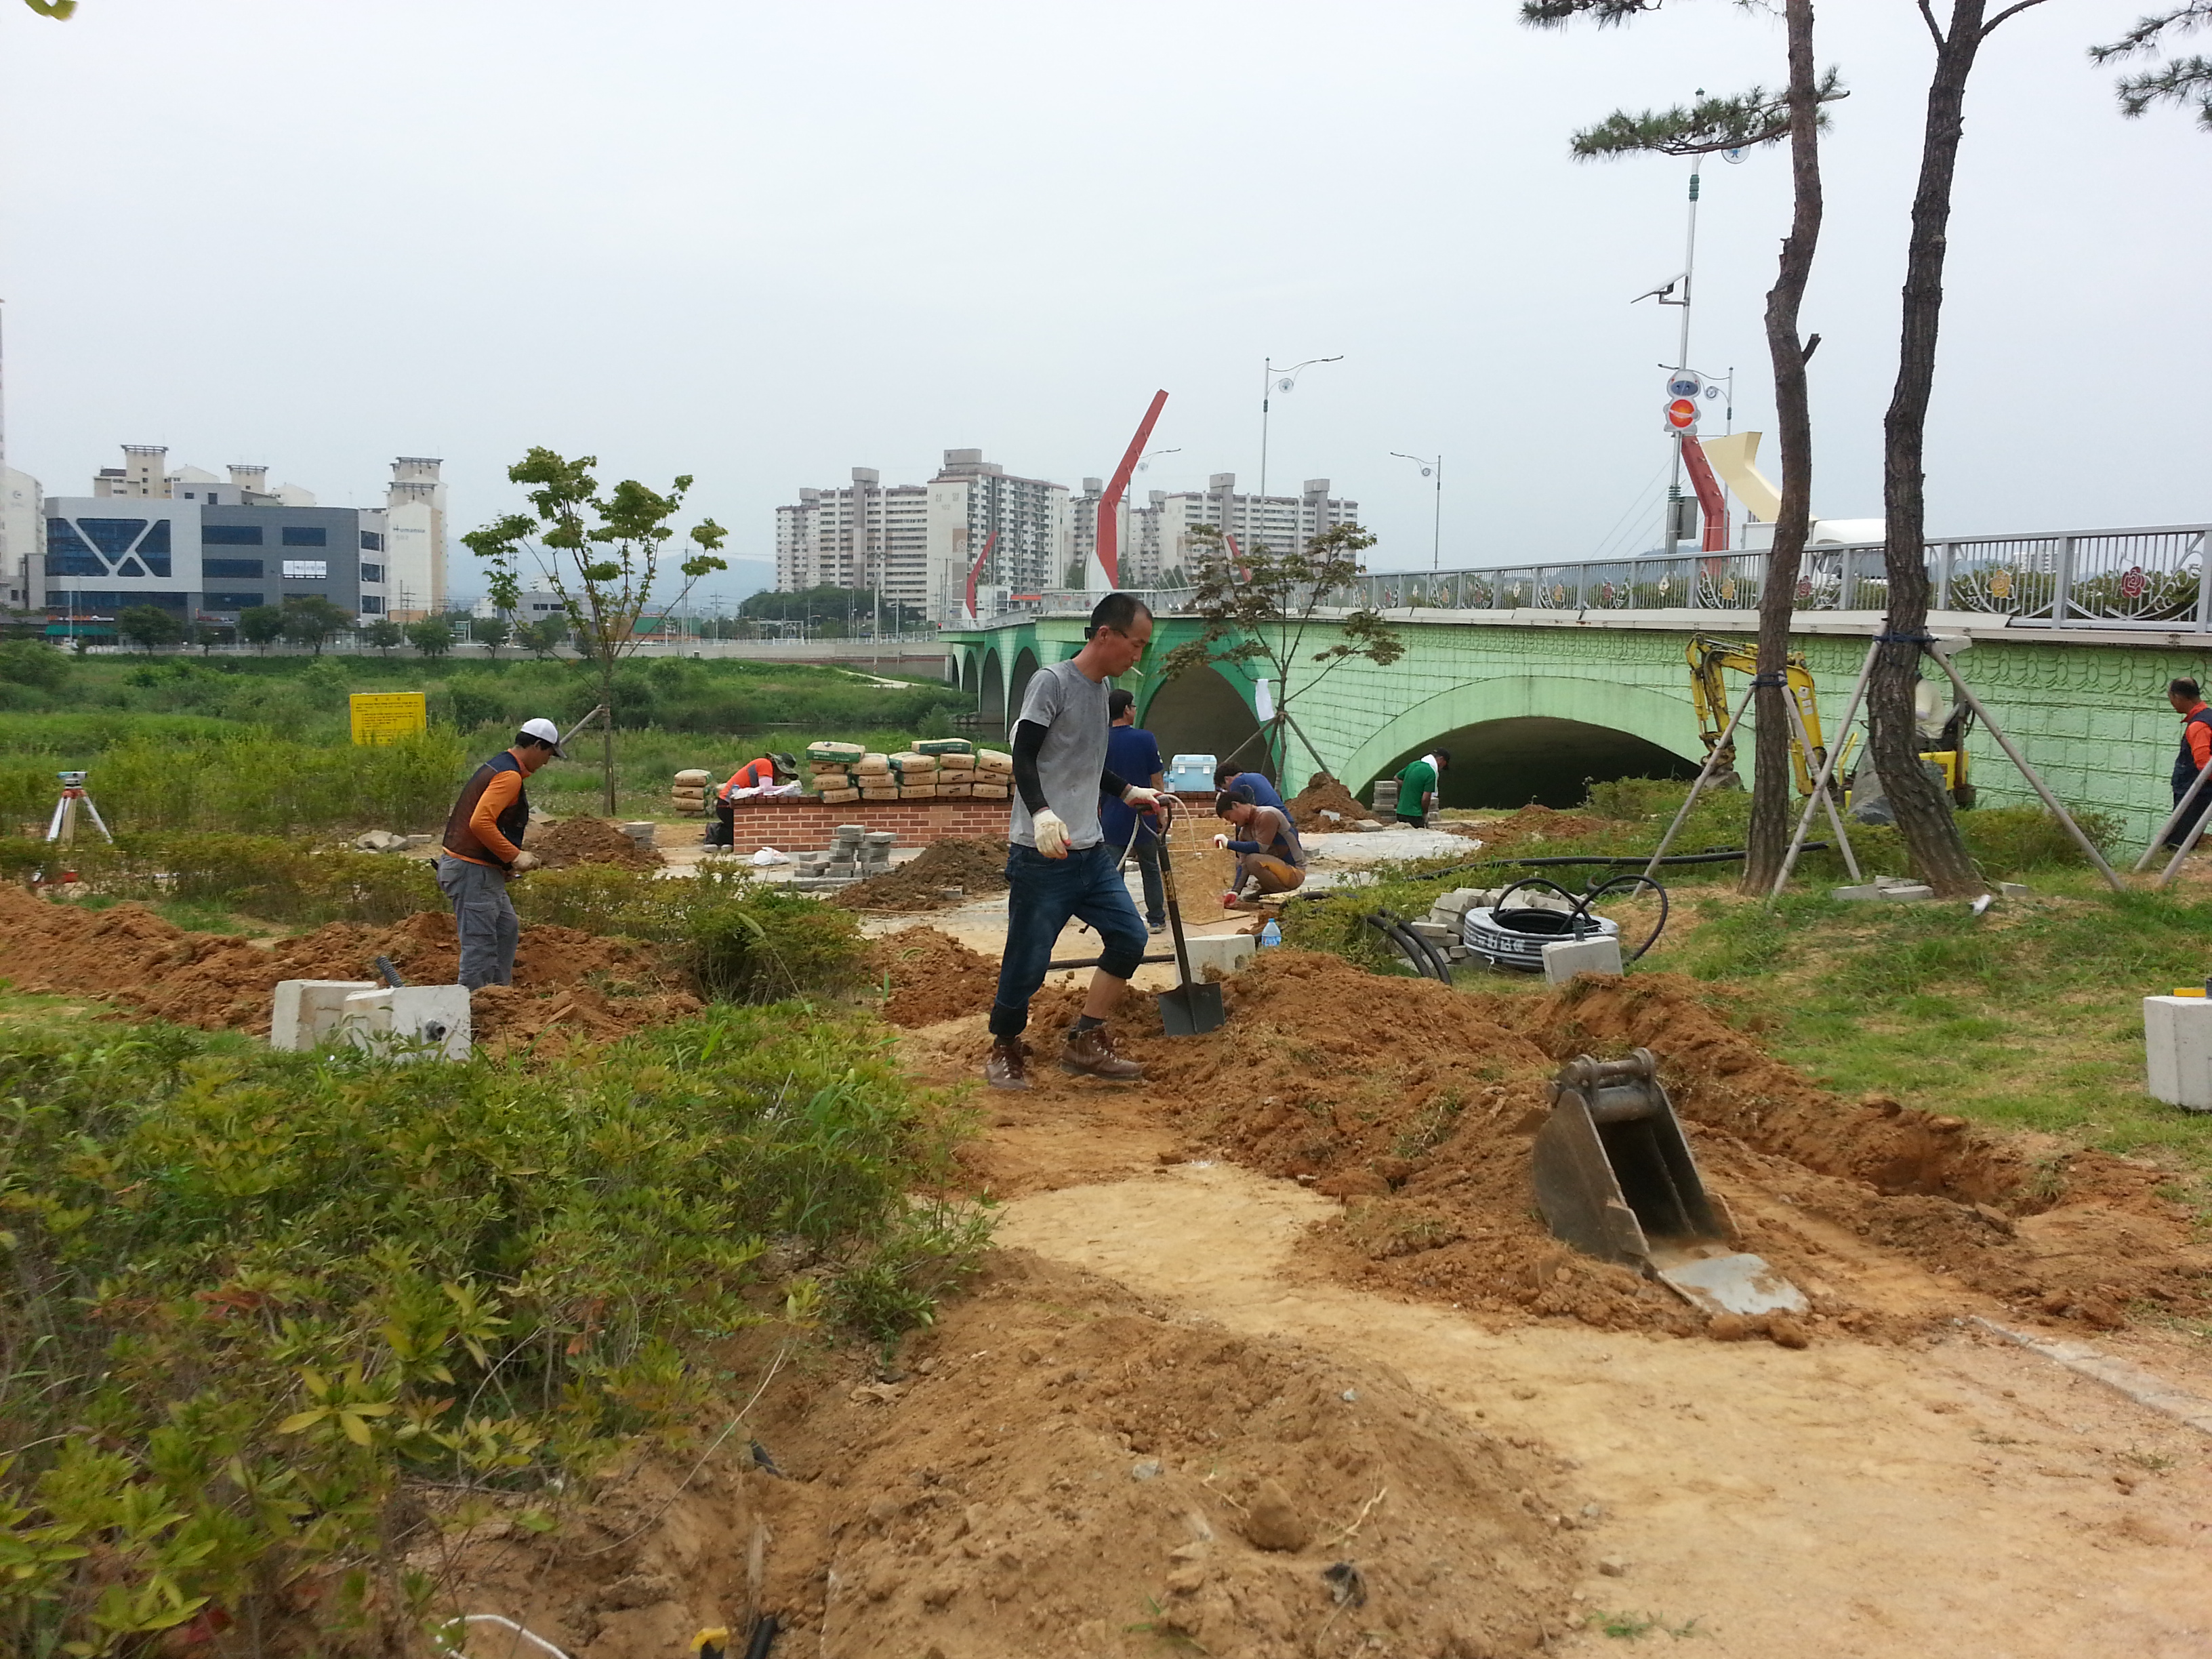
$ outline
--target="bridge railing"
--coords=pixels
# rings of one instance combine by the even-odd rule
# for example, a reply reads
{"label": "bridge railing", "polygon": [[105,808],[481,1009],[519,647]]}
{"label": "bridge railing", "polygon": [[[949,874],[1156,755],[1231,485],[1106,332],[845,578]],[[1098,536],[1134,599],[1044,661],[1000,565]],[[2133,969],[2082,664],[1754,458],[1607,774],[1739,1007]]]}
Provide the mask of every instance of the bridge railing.
{"label": "bridge railing", "polygon": [[[2202,580],[2212,538],[2212,525],[2196,524],[1930,540],[1925,553],[1933,608],[2006,616],[2014,626],[2212,632],[2212,593]],[[1763,550],[1370,574],[1331,597],[1347,608],[1568,611],[1756,608],[1766,578]],[[1888,602],[1882,543],[1808,547],[1801,565],[1795,609],[1879,611]]]}
{"label": "bridge railing", "polygon": [[[1931,539],[1924,548],[1932,608],[2008,617],[2012,627],[2212,633],[2212,589],[2202,580],[2212,541],[2212,523]],[[1675,609],[1749,610],[1758,607],[1765,577],[1766,555],[1761,550],[1486,567],[1437,572],[1386,572],[1370,574],[1328,597],[1343,609],[1575,611]],[[1881,611],[1888,602],[1882,543],[1808,547],[1802,562],[1793,608],[1811,611]],[[1087,613],[1097,595],[1057,589],[1020,599],[1000,614]],[[1158,615],[1188,607],[1194,589],[1140,590],[1139,596]],[[947,619],[948,627],[965,625],[963,613]]]}

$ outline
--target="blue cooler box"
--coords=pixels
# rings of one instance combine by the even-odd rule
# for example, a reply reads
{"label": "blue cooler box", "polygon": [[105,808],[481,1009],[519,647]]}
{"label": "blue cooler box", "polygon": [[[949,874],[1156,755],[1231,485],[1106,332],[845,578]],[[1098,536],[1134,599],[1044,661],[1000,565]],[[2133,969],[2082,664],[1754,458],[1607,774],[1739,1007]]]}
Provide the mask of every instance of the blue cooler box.
{"label": "blue cooler box", "polygon": [[1165,787],[1172,793],[1213,793],[1216,757],[1210,754],[1179,754],[1173,757],[1165,775]]}

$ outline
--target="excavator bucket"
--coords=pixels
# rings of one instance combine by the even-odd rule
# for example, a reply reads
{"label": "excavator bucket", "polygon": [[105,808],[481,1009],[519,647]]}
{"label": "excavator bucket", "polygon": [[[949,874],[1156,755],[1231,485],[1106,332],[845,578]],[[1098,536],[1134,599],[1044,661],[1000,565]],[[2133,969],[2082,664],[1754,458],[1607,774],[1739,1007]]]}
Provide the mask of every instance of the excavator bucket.
{"label": "excavator bucket", "polygon": [[1565,1065],[1550,1087],[1551,1113],[1536,1136],[1532,1164],[1538,1208],[1553,1234],[1584,1254],[1638,1268],[1708,1313],[1802,1312],[1808,1305],[1802,1293],[1761,1258],[1735,1249],[1735,1229],[1723,1201],[1707,1192],[1650,1051],[1639,1048],[1626,1060],[1602,1062],[1585,1054]]}

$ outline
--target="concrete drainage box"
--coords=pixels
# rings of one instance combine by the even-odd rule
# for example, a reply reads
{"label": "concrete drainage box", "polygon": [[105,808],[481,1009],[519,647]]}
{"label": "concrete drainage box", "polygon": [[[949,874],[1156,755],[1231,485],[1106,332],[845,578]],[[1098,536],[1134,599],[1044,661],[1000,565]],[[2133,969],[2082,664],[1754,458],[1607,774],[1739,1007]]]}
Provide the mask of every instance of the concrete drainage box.
{"label": "concrete drainage box", "polygon": [[376,1052],[434,1052],[442,1058],[465,1060],[472,1050],[471,1000],[468,988],[457,985],[384,988],[374,981],[281,981],[276,988],[270,1040],[272,1048],[309,1050],[337,1038]]}
{"label": "concrete drainage box", "polygon": [[2150,996],[2143,999],[2148,1093],[2160,1101],[2197,1112],[2212,1111],[2212,1000],[2200,997]]}

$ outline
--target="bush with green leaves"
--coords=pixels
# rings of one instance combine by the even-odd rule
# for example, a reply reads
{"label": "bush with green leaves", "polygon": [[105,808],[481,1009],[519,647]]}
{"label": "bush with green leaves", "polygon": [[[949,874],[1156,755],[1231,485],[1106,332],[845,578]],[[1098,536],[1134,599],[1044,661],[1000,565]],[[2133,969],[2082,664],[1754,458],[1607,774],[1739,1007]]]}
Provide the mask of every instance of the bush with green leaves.
{"label": "bush with green leaves", "polygon": [[[522,1499],[519,1523],[543,1530],[630,1436],[680,1430],[715,1394],[728,1335],[781,1315],[803,1326],[817,1309],[842,1311],[872,1340],[930,1318],[935,1297],[973,1268],[988,1238],[987,1214],[950,1196],[951,1156],[965,1121],[905,1082],[881,1027],[789,1006],[724,1009],[546,1067],[483,1058],[462,1065],[376,1061],[350,1052],[282,1054],[160,1025],[118,1033],[0,1029],[0,1214],[12,1285],[0,1309],[0,1649],[23,1655],[142,1652],[161,1630],[234,1628],[257,1650],[282,1627],[324,1654],[380,1651],[432,1614],[439,1586],[404,1561],[421,1544],[425,1487]],[[817,1277],[781,1285],[764,1281],[763,1252],[783,1238],[803,1242]]]}
{"label": "bush with green leaves", "polygon": [[[445,905],[429,863],[339,848],[307,846],[291,839],[217,833],[180,832],[121,837],[115,844],[86,841],[71,848],[68,862],[94,896],[101,898],[210,904],[270,921],[315,924],[340,921],[382,925]],[[0,838],[0,879],[13,880],[54,864],[53,852],[40,842]]]}
{"label": "bush with green leaves", "polygon": [[657,880],[651,873],[595,864],[533,873],[510,890],[518,911],[526,923],[551,923],[604,933],[668,943],[678,949],[677,961],[704,995],[720,1001],[760,1002],[794,996],[834,995],[857,988],[864,971],[865,941],[851,913],[756,879],[736,860],[709,860],[690,880]]}

